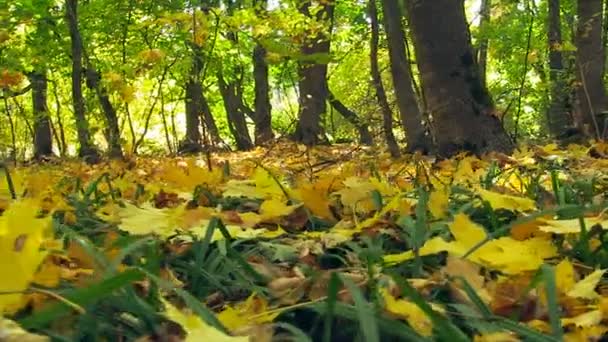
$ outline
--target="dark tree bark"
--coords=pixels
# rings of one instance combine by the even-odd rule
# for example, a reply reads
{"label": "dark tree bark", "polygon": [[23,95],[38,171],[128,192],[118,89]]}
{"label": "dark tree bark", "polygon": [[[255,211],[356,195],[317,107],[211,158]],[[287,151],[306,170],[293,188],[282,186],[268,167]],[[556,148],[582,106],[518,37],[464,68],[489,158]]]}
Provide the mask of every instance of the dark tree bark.
{"label": "dark tree bark", "polygon": [[222,149],[225,147],[218,128],[213,115],[207,99],[203,90],[200,97],[201,113],[201,117],[203,125],[203,130],[206,136],[206,139],[210,140],[211,145],[218,147]]}
{"label": "dark tree bark", "polygon": [[413,87],[412,80],[412,76],[409,69],[405,43],[406,36],[401,23],[402,11],[399,1],[391,0],[383,0],[383,12],[384,24],[388,42],[391,74],[400,115],[401,123],[407,135],[407,149],[410,153],[419,150],[426,152],[430,149],[430,140],[426,133],[425,125]]}
{"label": "dark tree bark", "polygon": [[200,63],[197,62],[195,58],[188,77],[189,77],[185,87],[185,105],[186,127],[186,135],[184,140],[180,143],[179,152],[182,153],[194,153],[202,151],[202,138],[200,129],[201,127],[200,116],[202,112],[202,96],[203,92],[199,77],[201,69]]}
{"label": "dark tree bark", "polygon": [[608,108],[608,100],[603,79],[604,74],[605,52],[602,39],[602,0],[578,0],[577,6],[578,21],[576,35],[576,72],[578,83],[577,95],[579,108],[579,112],[576,118],[577,124],[587,136],[600,138],[603,134],[604,126],[603,114]]}
{"label": "dark tree bark", "polygon": [[397,142],[393,133],[393,115],[389,105],[379,69],[378,62],[379,28],[376,0],[369,0],[368,7],[368,12],[370,19],[371,30],[370,51],[370,62],[371,76],[377,100],[382,112],[383,124],[383,129],[389,152],[393,158],[397,158],[401,155]]}
{"label": "dark tree bark", "polygon": [[[487,57],[489,41],[487,35],[485,35],[479,39],[478,50],[478,61],[480,73],[480,79],[483,86],[487,86],[486,78],[487,72]],[[480,22],[479,24],[482,31],[487,28],[490,22],[491,18],[491,0],[482,0],[480,8]]]}
{"label": "dark tree bark", "polygon": [[560,0],[548,0],[548,24],[547,26],[548,32],[550,79],[551,85],[550,95],[551,99],[547,113],[547,121],[549,130],[552,135],[557,137],[562,135],[567,127],[572,125],[571,119],[568,113],[569,101],[564,62],[562,52],[563,40],[562,42],[560,5]]}
{"label": "dark tree bark", "polygon": [[[322,129],[320,124],[322,115],[326,110],[326,102],[328,95],[327,82],[327,63],[316,60],[305,60],[300,62],[298,67],[299,83],[299,118],[294,136],[295,140],[310,146],[321,142]],[[307,36],[301,48],[301,52],[303,56],[312,59],[318,58],[318,56],[329,55],[330,49],[330,42],[329,33],[331,32],[334,10],[334,0],[320,2],[321,9],[314,14],[309,11],[312,4],[312,0],[305,0],[300,2],[299,11],[309,17],[314,17],[316,21],[324,23],[327,28],[326,32]]]}
{"label": "dark tree bark", "polygon": [[433,118],[433,131],[437,146],[437,151],[440,156],[451,156],[463,150],[479,153],[490,151],[511,152],[512,143],[497,117],[493,115],[494,108],[491,96],[480,80],[478,67],[474,57],[464,9],[464,0],[408,0],[408,14],[415,45],[416,54],[424,92],[429,111]]}
{"label": "dark tree bark", "polygon": [[53,155],[53,150],[51,124],[47,103],[47,92],[48,84],[46,74],[46,70],[38,70],[29,74],[29,78],[32,85],[32,104],[34,120],[34,158],[38,159]]}
{"label": "dark tree bark", "polygon": [[368,127],[367,123],[358,115],[343,104],[340,100],[336,98],[332,92],[328,88],[328,100],[331,106],[347,120],[351,124],[357,129],[359,136],[359,140],[361,144],[369,146],[373,144],[373,140]]}
{"label": "dark tree bark", "polygon": [[[265,48],[258,42],[254,48],[253,53],[253,66],[255,97],[254,104],[255,140],[255,144],[260,145],[266,143],[274,138],[271,122],[271,111],[269,77],[269,71],[268,64],[265,59],[267,52]],[[265,17],[267,4],[267,0],[255,1],[255,11],[259,17]]]}
{"label": "dark tree bark", "polygon": [[65,15],[70,35],[72,67],[71,79],[72,83],[72,98],[74,110],[74,115],[78,139],[80,147],[79,150],[79,156],[89,162],[94,163],[99,160],[99,153],[91,141],[89,126],[85,114],[85,104],[82,89],[82,82],[83,68],[82,64],[83,50],[82,39],[78,27],[78,11],[77,13],[78,0],[66,0],[65,5]]}
{"label": "dark tree bark", "polygon": [[87,62],[86,81],[88,88],[94,91],[97,96],[105,117],[107,126],[106,131],[106,135],[109,147],[109,156],[113,158],[122,158],[123,155],[120,140],[120,131],[116,111],[110,100],[110,99],[106,91],[100,85],[101,76],[97,70],[92,66],[90,62]]}
{"label": "dark tree bark", "polygon": [[238,94],[236,81],[226,82],[226,81],[220,72],[218,75],[218,82],[227,116],[229,129],[235,139],[238,150],[249,150],[253,148],[253,144],[249,134],[245,114],[242,110],[244,106],[242,99]]}

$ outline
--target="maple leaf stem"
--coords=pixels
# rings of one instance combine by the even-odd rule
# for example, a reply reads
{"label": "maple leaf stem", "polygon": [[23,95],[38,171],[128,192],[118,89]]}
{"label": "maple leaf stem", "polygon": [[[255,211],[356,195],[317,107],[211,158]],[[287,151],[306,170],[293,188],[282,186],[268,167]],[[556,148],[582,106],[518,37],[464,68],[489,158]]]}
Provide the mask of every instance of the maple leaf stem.
{"label": "maple leaf stem", "polygon": [[86,310],[81,306],[70,300],[54,292],[47,290],[39,288],[31,287],[27,292],[41,293],[42,294],[46,295],[55,299],[65,304],[73,309],[80,314],[85,314]]}

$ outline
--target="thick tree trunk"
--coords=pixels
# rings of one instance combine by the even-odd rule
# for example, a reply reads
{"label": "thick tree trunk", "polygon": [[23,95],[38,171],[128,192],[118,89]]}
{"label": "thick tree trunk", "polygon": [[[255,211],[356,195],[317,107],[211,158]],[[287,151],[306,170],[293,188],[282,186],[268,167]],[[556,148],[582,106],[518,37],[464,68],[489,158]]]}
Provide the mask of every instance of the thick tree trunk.
{"label": "thick tree trunk", "polygon": [[407,135],[407,150],[411,152],[419,150],[426,152],[430,149],[430,140],[426,133],[425,125],[413,87],[412,78],[408,64],[409,62],[406,56],[405,38],[405,33],[401,24],[402,12],[399,1],[391,0],[383,0],[383,14],[384,22],[388,43],[391,73],[402,125]]}
{"label": "thick tree trunk", "polygon": [[245,115],[242,109],[244,105],[241,98],[238,96],[236,83],[233,81],[227,83],[223,76],[220,72],[218,75],[218,82],[227,116],[229,128],[234,138],[238,150],[249,150],[253,148],[253,144],[249,134]]}
{"label": "thick tree trunk", "polygon": [[566,77],[563,59],[562,50],[563,43],[561,29],[560,0],[548,0],[548,23],[547,27],[548,33],[550,77],[551,87],[551,101],[547,113],[547,121],[549,130],[553,136],[558,136],[562,135],[567,127],[572,125],[567,109],[569,101],[568,90],[566,84]]}
{"label": "thick tree trunk", "polygon": [[450,156],[463,150],[479,153],[493,150],[507,152],[512,151],[512,144],[498,118],[493,115],[494,108],[490,94],[481,82],[478,67],[474,57],[464,10],[464,0],[408,0],[409,20],[414,39],[417,59],[423,87],[429,111],[433,118],[433,131],[437,146],[437,153],[442,156]]}
{"label": "thick tree trunk", "polygon": [[[271,122],[271,111],[269,77],[269,70],[268,65],[265,59],[267,52],[265,48],[260,43],[256,43],[253,52],[253,66],[255,97],[254,103],[255,139],[255,144],[260,145],[266,143],[274,138]],[[265,17],[267,4],[267,0],[261,0],[255,2],[256,9],[255,10],[258,16]]]}
{"label": "thick tree trunk", "polygon": [[104,114],[106,121],[107,128],[106,129],[106,135],[109,147],[109,156],[113,158],[122,158],[123,155],[120,140],[120,131],[116,111],[112,104],[108,95],[99,83],[101,76],[97,70],[89,63],[87,63],[86,77],[88,89],[95,91]]}
{"label": "thick tree trunk", "polygon": [[38,159],[53,155],[51,123],[47,103],[47,92],[48,84],[46,74],[46,70],[38,70],[30,73],[29,78],[32,85],[32,104],[34,120],[34,158]]}
{"label": "thick tree trunk", "polygon": [[205,133],[214,141],[214,133],[220,134],[211,128],[212,127],[216,129],[215,124],[208,105],[204,97],[201,77],[201,73],[203,68],[203,54],[201,48],[193,43],[191,43],[192,55],[192,64],[190,69],[185,87],[185,107],[186,135],[179,145],[178,152],[183,154],[196,153],[203,151],[203,138],[201,134],[201,119],[205,127]]}
{"label": "thick tree trunk", "polygon": [[370,53],[370,62],[371,76],[377,100],[382,112],[383,124],[383,128],[386,142],[390,153],[393,158],[397,158],[401,155],[397,142],[393,133],[393,115],[389,105],[379,69],[378,62],[379,28],[376,0],[369,0],[368,7],[368,13],[370,18],[371,28]]}
{"label": "thick tree trunk", "polygon": [[367,123],[358,115],[347,107],[338,99],[334,95],[329,89],[328,92],[328,100],[331,106],[347,120],[351,124],[357,129],[359,136],[359,140],[361,144],[369,146],[373,144],[373,140],[368,127]]}
{"label": "thick tree trunk", "polygon": [[[328,95],[327,82],[327,64],[323,62],[311,60],[312,61],[301,61],[298,67],[299,83],[299,118],[294,136],[295,140],[310,146],[319,143],[321,140],[322,129],[320,124],[322,115],[326,110],[326,102]],[[320,9],[314,15],[309,11],[312,4],[312,0],[305,0],[300,2],[299,11],[309,17],[314,16],[316,21],[326,24],[327,32],[317,34],[307,38],[301,49],[301,54],[315,59],[315,55],[329,55],[330,49],[330,42],[329,33],[331,30],[331,22],[333,21],[334,5],[333,0],[323,2]]]}
{"label": "thick tree trunk", "polygon": [[78,11],[77,13],[78,0],[66,0],[65,5],[65,15],[70,35],[71,47],[72,71],[71,75],[72,87],[72,98],[74,110],[74,115],[78,139],[80,147],[79,152],[79,156],[92,163],[96,162],[100,159],[98,152],[91,142],[89,127],[85,114],[85,103],[82,91],[82,79],[83,71],[82,62],[83,48],[82,41],[78,27]]}
{"label": "thick tree trunk", "polygon": [[491,0],[482,0],[480,8],[480,28],[484,34],[479,40],[478,49],[478,61],[480,73],[480,79],[483,86],[487,86],[486,78],[487,74],[487,59],[489,40],[487,35],[485,31],[490,24],[491,16]]}
{"label": "thick tree trunk", "polygon": [[604,120],[602,119],[604,112],[608,110],[608,100],[603,79],[604,74],[605,52],[602,39],[602,0],[578,0],[577,5],[578,21],[576,39],[576,72],[578,83],[577,95],[579,108],[579,112],[576,119],[578,125],[587,136],[601,138],[604,128]]}
{"label": "thick tree trunk", "polygon": [[200,73],[200,69],[195,61],[192,66],[185,90],[185,107],[186,135],[184,140],[180,143],[179,152],[182,153],[194,153],[203,151],[202,144],[200,117],[202,111],[202,86],[198,78],[198,74]]}

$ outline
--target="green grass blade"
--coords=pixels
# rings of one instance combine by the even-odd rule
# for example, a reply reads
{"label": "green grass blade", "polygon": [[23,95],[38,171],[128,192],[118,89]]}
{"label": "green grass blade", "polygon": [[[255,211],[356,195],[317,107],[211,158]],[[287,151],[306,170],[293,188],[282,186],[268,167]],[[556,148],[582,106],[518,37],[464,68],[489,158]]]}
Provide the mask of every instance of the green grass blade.
{"label": "green grass blade", "polygon": [[563,337],[563,330],[561,325],[560,314],[560,308],[558,302],[558,297],[557,286],[556,282],[555,271],[553,267],[549,265],[543,265],[541,269],[543,273],[543,278],[546,291],[545,295],[546,295],[548,310],[549,320],[551,327],[552,333],[555,338],[561,340]]}
{"label": "green grass blade", "polygon": [[339,277],[342,281],[342,282],[349,291],[354,301],[357,312],[357,317],[359,321],[360,327],[366,342],[380,342],[380,340],[377,323],[376,316],[365,299],[361,291],[351,279],[345,276],[341,275]]}
{"label": "green grass blade", "polygon": [[214,327],[226,333],[226,330],[221,323],[216,317],[214,313],[209,309],[199,300],[186,291],[176,287],[172,284],[153,274],[142,268],[137,268],[143,273],[160,288],[168,292],[172,291],[182,299],[188,308],[192,310],[192,312],[196,314],[204,321]]}
{"label": "green grass blade", "polygon": [[[83,306],[87,306],[97,301],[110,294],[114,291],[130,284],[143,278],[143,274],[135,269],[130,269],[85,288],[73,289],[60,294],[73,303]],[[52,321],[57,319],[72,312],[72,308],[65,303],[59,302],[50,305],[36,313],[21,320],[20,322],[23,327],[27,329],[40,328],[44,326]]]}
{"label": "green grass blade", "polygon": [[469,342],[470,340],[464,332],[463,332],[455,325],[446,318],[436,313],[421,295],[410,285],[406,279],[401,279],[401,277],[393,276],[397,282],[402,288],[403,294],[411,299],[431,320],[434,326],[434,331],[436,331],[441,339],[448,341]]}
{"label": "green grass blade", "polygon": [[479,296],[476,291],[465,278],[461,276],[458,276],[454,278],[462,281],[463,289],[471,301],[484,318],[488,318],[494,316],[491,310]]}
{"label": "green grass blade", "polygon": [[335,306],[337,301],[337,297],[340,285],[340,279],[336,273],[332,273],[330,279],[328,283],[328,290],[326,302],[327,304],[327,311],[324,316],[324,327],[323,342],[331,342],[332,330]]}
{"label": "green grass blade", "polygon": [[558,339],[554,337],[546,335],[536,330],[524,325],[506,318],[500,317],[496,317],[496,324],[500,327],[506,330],[516,333],[526,341],[543,342],[559,342],[563,339]]}

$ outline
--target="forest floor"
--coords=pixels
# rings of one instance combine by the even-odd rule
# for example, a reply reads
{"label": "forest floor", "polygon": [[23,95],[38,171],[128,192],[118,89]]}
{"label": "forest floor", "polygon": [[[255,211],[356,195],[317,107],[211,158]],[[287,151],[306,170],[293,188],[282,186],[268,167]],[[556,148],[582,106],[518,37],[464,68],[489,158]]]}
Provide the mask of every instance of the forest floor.
{"label": "forest floor", "polygon": [[512,155],[492,154],[479,158],[465,153],[446,160],[412,154],[396,161],[374,149],[348,145],[309,149],[288,142],[248,152],[169,158],[135,158],[126,162],[106,162],[96,166],[67,161],[8,168],[8,181],[0,183],[0,313],[0,340],[23,341],[65,340],[157,341],[264,341],[269,340],[328,341],[379,340],[514,341],[520,339],[539,341],[582,340],[602,337],[608,330],[608,284],[603,277],[608,264],[608,216],[608,144],[560,147],[556,145],[522,147]]}

